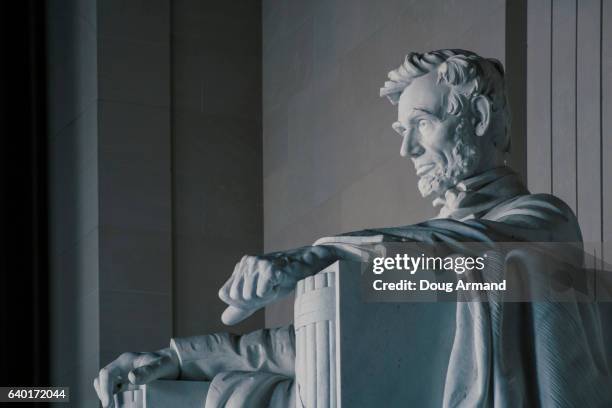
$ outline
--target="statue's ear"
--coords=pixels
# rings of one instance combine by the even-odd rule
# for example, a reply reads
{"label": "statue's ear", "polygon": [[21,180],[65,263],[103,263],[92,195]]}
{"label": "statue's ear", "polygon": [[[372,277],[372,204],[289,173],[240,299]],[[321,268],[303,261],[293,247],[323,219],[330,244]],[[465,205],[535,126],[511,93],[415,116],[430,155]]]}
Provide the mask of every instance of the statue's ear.
{"label": "statue's ear", "polygon": [[476,135],[479,136],[483,136],[486,132],[489,127],[491,118],[491,104],[488,98],[482,95],[480,95],[472,99],[472,109],[474,116],[474,123],[473,123]]}

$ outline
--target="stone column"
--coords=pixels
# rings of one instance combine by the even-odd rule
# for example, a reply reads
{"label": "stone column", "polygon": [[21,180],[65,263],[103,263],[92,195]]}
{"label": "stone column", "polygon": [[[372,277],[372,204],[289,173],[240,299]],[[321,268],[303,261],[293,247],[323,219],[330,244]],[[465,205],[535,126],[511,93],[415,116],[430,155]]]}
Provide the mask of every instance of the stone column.
{"label": "stone column", "polygon": [[170,72],[170,0],[151,2],[127,2],[86,0],[70,2],[48,1],[47,19],[48,41],[50,166],[51,315],[51,348],[52,384],[71,387],[71,407],[98,406],[92,383],[97,371],[122,351],[158,349],[167,345],[172,333],[172,295]]}

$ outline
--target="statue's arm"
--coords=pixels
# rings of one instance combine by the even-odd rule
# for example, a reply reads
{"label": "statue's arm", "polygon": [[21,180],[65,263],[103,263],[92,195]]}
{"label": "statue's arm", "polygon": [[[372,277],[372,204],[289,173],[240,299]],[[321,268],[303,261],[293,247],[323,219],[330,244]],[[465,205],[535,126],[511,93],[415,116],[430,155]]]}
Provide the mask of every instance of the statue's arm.
{"label": "statue's arm", "polygon": [[261,371],[293,377],[294,373],[295,351],[295,338],[293,326],[259,330],[243,335],[238,335],[223,333],[171,339],[171,347],[178,356],[180,368],[180,378],[191,380],[212,380],[218,373],[230,371],[243,371],[250,372]]}
{"label": "statue's arm", "polygon": [[[581,241],[580,231],[570,210],[559,200],[551,196],[523,196],[499,207],[485,218],[462,221],[451,219],[435,219],[418,224],[396,227],[376,228],[350,232],[320,239],[310,246],[258,256],[246,256],[237,264],[233,274],[219,292],[219,296],[228,306],[221,319],[227,324],[234,324],[246,318],[259,309],[290,293],[298,281],[316,273],[338,260],[366,260],[373,256],[382,256],[381,244],[387,242],[417,242],[425,244],[445,244],[449,251],[461,250],[464,242],[510,242],[521,241],[544,242],[556,240],[571,241]],[[438,245],[438,250],[445,248]]]}

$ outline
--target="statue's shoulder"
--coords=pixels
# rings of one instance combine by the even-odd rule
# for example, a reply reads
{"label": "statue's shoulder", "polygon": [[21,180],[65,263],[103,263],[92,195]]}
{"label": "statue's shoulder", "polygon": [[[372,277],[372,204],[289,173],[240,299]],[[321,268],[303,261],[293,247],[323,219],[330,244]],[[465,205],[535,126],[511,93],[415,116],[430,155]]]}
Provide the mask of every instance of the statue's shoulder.
{"label": "statue's shoulder", "polygon": [[515,196],[499,203],[488,212],[485,218],[490,219],[498,219],[511,214],[519,214],[523,213],[538,216],[555,216],[562,217],[567,219],[571,218],[575,218],[574,214],[570,207],[562,200],[554,195],[542,193],[534,194],[527,193]]}
{"label": "statue's shoulder", "polygon": [[551,194],[543,193],[529,194],[523,194],[513,198],[502,204],[502,206],[517,209],[529,209],[546,213],[556,214],[568,218],[576,218],[571,208],[561,199]]}
{"label": "statue's shoulder", "polygon": [[580,229],[577,219],[572,209],[561,199],[551,194],[542,193],[534,194],[527,193],[517,196],[501,203],[490,211],[485,218],[497,221],[521,224],[522,226],[536,228],[543,228],[552,232],[556,231],[564,236],[577,241],[582,241]]}

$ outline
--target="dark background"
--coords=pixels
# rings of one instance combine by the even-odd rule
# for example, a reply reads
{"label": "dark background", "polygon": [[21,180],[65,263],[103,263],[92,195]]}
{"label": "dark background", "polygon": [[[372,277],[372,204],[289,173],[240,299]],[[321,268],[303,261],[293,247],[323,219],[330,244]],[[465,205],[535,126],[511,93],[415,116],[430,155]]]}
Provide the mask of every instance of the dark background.
{"label": "dark background", "polygon": [[0,274],[0,382],[1,386],[18,385],[48,385],[48,292],[46,168],[44,41],[44,2],[33,0],[0,3],[0,40],[2,88],[0,92],[1,136],[0,149],[2,166],[0,192],[2,244]]}

